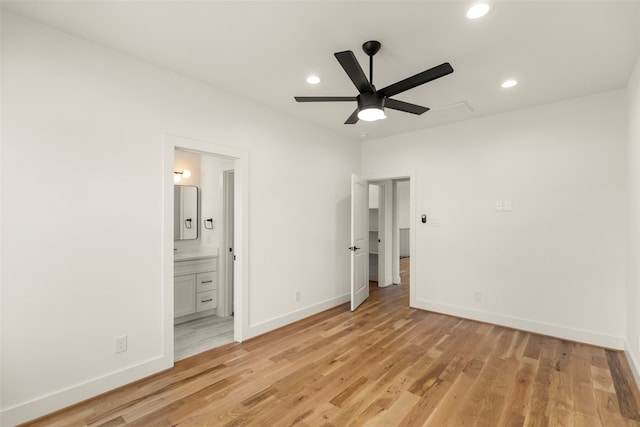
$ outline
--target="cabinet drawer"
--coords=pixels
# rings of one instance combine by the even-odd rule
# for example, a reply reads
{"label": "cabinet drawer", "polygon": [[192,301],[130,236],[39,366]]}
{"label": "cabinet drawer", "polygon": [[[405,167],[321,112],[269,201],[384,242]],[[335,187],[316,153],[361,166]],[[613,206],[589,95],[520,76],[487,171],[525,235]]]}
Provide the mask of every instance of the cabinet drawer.
{"label": "cabinet drawer", "polygon": [[216,308],[217,304],[217,300],[216,291],[208,291],[204,292],[198,292],[196,302],[196,312],[198,312],[211,309]]}
{"label": "cabinet drawer", "polygon": [[217,289],[217,276],[216,272],[207,272],[205,273],[199,273],[196,275],[197,279],[196,278],[197,286],[197,292],[209,291]]}
{"label": "cabinet drawer", "polygon": [[174,261],[174,276],[180,276],[190,274],[213,271],[217,270],[217,260],[216,256],[211,258],[208,258],[196,260],[178,261]]}

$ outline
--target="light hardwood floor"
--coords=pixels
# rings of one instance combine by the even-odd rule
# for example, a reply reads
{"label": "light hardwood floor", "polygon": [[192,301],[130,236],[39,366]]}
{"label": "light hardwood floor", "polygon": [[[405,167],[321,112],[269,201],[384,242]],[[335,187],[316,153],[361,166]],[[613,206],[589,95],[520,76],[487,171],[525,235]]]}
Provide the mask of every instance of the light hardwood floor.
{"label": "light hardwood floor", "polygon": [[409,308],[407,285],[395,285],[385,288],[371,287],[371,297],[353,314],[345,304],[241,344],[230,344],[178,362],[173,369],[132,384],[30,424],[34,426],[113,426],[120,425],[143,426],[290,426],[518,426],[640,426],[640,396],[623,353]]}
{"label": "light hardwood floor", "polygon": [[178,361],[190,356],[227,344],[234,342],[233,331],[233,317],[220,317],[213,315],[174,326],[174,360]]}

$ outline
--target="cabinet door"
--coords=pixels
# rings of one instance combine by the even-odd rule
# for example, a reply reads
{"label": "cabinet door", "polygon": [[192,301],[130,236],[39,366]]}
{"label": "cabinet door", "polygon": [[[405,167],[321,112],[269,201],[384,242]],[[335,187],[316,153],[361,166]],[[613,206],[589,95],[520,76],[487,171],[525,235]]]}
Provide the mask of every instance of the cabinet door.
{"label": "cabinet door", "polygon": [[178,317],[190,314],[195,313],[196,309],[196,274],[191,275],[174,277],[174,317]]}

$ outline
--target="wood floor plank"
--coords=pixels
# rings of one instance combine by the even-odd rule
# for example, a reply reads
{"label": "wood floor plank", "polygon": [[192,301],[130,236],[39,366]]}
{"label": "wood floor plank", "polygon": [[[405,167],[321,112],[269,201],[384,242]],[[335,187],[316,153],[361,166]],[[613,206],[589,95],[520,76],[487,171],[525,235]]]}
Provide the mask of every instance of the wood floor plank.
{"label": "wood floor plank", "polygon": [[511,379],[512,386],[507,396],[502,417],[499,425],[506,426],[523,425],[530,400],[533,382],[537,367],[537,362],[528,358],[524,358],[515,361],[518,363],[517,371]]}
{"label": "wood floor plank", "polygon": [[501,327],[409,308],[407,285],[395,285],[385,288],[371,287],[371,297],[353,313],[345,304],[241,344],[233,343],[177,362],[174,368],[27,424],[31,426],[289,426],[339,427],[346,426],[506,426],[640,427],[640,393],[623,353]]}
{"label": "wood floor plank", "polygon": [[619,352],[615,352],[610,350],[606,350],[606,355],[621,413],[624,417],[636,421],[640,421],[640,396],[637,392],[637,386],[634,388],[633,378],[629,376],[630,370],[626,362]]}

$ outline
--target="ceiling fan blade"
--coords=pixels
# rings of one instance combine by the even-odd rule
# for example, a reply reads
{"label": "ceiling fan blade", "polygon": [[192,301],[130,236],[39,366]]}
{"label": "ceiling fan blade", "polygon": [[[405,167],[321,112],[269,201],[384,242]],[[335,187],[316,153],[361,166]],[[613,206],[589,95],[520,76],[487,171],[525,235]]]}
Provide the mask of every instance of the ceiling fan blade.
{"label": "ceiling fan blade", "polygon": [[375,92],[375,88],[373,86],[367,79],[365,74],[352,51],[336,52],[334,55],[352,81],[360,93],[371,93]]}
{"label": "ceiling fan blade", "polygon": [[418,115],[422,114],[427,111],[429,111],[429,108],[409,103],[392,99],[386,98],[384,106],[387,108],[414,114]]}
{"label": "ceiling fan blade", "polygon": [[303,96],[299,97],[294,97],[297,102],[330,102],[351,101],[355,101],[358,99],[355,97],[334,97],[330,96],[316,97],[305,97]]}
{"label": "ceiling fan blade", "polygon": [[449,74],[454,71],[449,63],[444,63],[442,64],[420,73],[388,86],[378,91],[387,97],[390,97],[428,82],[439,78]]}
{"label": "ceiling fan blade", "polygon": [[357,108],[349,117],[345,122],[344,124],[354,124],[358,122],[358,114],[359,110]]}

